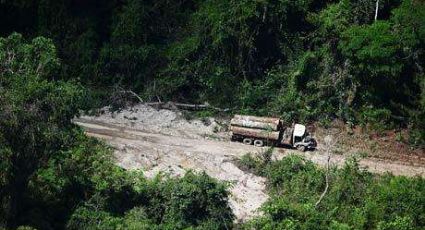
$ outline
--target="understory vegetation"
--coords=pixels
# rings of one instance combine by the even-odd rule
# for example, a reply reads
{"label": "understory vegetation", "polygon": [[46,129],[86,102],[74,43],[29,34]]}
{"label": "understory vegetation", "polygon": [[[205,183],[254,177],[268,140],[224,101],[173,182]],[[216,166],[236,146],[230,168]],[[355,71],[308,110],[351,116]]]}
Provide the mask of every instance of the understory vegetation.
{"label": "understory vegetation", "polygon": [[295,155],[286,157],[279,161],[268,162],[264,161],[264,157],[255,157],[251,155],[245,155],[238,163],[241,168],[267,178],[267,184],[270,196],[269,200],[262,208],[264,215],[253,220],[243,225],[243,229],[329,229],[338,230],[359,229],[404,230],[423,229],[425,225],[425,181],[422,177],[410,178],[388,174],[380,176],[372,174],[360,168],[357,160],[353,159],[348,160],[342,169],[332,168],[329,172],[329,187],[322,200],[317,203],[326,186],[325,169],[317,166],[312,162]]}
{"label": "understory vegetation", "polygon": [[172,101],[208,104],[240,113],[278,116],[289,122],[328,122],[334,119],[378,129],[409,128],[409,142],[413,148],[425,148],[425,75],[424,71],[425,3],[419,0],[381,0],[377,6],[375,0],[306,0],[300,1],[278,0],[41,0],[0,0],[0,229],[229,229],[233,227],[275,229],[423,229],[425,225],[425,179],[373,175],[360,169],[356,161],[349,161],[343,169],[332,169],[329,191],[319,205],[314,205],[324,188],[324,170],[303,159],[291,156],[275,163],[266,157],[260,161],[256,158],[244,157],[242,166],[268,179],[271,198],[263,208],[264,216],[236,227],[228,201],[229,185],[215,180],[204,173],[189,172],[181,178],[170,178],[165,174],[149,181],[139,171],[127,171],[115,165],[111,149],[84,134],[71,120],[83,111],[107,104],[120,91],[133,91],[145,101]]}

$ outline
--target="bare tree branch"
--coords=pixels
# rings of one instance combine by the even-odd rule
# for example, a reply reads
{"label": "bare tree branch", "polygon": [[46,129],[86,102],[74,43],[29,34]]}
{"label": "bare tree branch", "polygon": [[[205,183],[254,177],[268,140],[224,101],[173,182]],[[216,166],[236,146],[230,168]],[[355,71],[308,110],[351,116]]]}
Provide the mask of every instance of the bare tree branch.
{"label": "bare tree branch", "polygon": [[325,137],[325,146],[327,154],[327,162],[326,167],[325,180],[326,184],[325,188],[317,202],[315,203],[315,207],[317,207],[320,203],[324,197],[327,193],[329,188],[329,178],[330,164],[331,154],[331,150],[333,146],[333,138],[329,135]]}
{"label": "bare tree branch", "polygon": [[375,19],[374,17],[375,21],[377,21],[378,15],[379,4],[379,0],[376,0],[375,15]]}
{"label": "bare tree branch", "polygon": [[122,90],[124,91],[120,91],[122,92],[120,93],[129,94],[135,97],[142,103],[144,102],[142,98],[137,94],[134,92],[130,90]]}
{"label": "bare tree branch", "polygon": [[315,207],[317,207],[320,203],[326,194],[328,190],[329,186],[329,171],[330,159],[330,155],[328,155],[327,158],[327,164],[325,177],[326,185],[324,190],[321,195],[319,199],[315,204]]}
{"label": "bare tree branch", "polygon": [[116,87],[120,90],[119,93],[125,94],[129,94],[133,96],[138,99],[140,103],[144,103],[144,101],[138,94],[131,90],[126,90],[120,87]]}

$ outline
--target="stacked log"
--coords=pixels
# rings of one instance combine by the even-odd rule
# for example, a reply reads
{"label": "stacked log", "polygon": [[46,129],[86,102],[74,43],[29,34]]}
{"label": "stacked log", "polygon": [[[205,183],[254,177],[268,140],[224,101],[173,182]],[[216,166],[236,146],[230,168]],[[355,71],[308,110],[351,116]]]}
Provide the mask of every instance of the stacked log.
{"label": "stacked log", "polygon": [[250,137],[265,139],[274,140],[278,140],[280,132],[276,131],[269,131],[262,129],[245,128],[243,127],[233,126],[232,125],[231,130],[233,132],[234,136],[235,134],[243,136]]}
{"label": "stacked log", "polygon": [[235,115],[233,119],[231,121],[231,126],[236,126],[241,127],[258,129],[262,129],[270,131],[279,131],[281,124],[280,119],[278,118],[262,117],[251,116]]}
{"label": "stacked log", "polygon": [[281,122],[279,118],[261,117],[251,116],[235,115],[231,122],[231,130],[233,134],[249,137],[273,140],[278,140],[280,132],[281,126]]}

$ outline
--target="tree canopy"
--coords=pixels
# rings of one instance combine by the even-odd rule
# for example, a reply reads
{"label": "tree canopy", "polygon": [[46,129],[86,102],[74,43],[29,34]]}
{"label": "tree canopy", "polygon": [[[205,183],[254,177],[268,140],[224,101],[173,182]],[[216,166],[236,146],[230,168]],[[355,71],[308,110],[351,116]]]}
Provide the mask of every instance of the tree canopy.
{"label": "tree canopy", "polygon": [[79,109],[85,108],[86,90],[75,81],[56,80],[61,65],[52,40],[41,37],[37,37],[28,42],[19,34],[14,33],[8,37],[0,39],[0,199],[0,227],[15,228],[21,224],[41,229],[56,229],[60,228],[79,229],[129,228],[136,229],[170,229],[202,226],[213,229],[221,229],[232,223],[233,215],[227,201],[228,194],[226,185],[216,181],[205,174],[187,173],[182,179],[170,179],[159,176],[155,181],[147,181],[141,172],[128,172],[114,165],[111,152],[106,146],[84,135],[83,131],[72,123],[71,119],[79,114]]}
{"label": "tree canopy", "polygon": [[[420,119],[424,109],[420,102],[423,93],[424,65],[424,2],[414,0],[380,1],[378,5],[378,16],[375,22],[376,1],[369,0],[311,1],[218,1],[214,0],[154,1],[127,0],[123,1],[110,0],[101,2],[69,0],[51,1],[3,1],[0,6],[4,25],[0,32],[5,37],[15,30],[33,38],[38,35],[51,38],[58,48],[58,56],[62,61],[62,67],[57,75],[57,79],[71,79],[91,88],[101,91],[117,85],[134,91],[147,100],[157,99],[190,102],[204,102],[234,108],[241,112],[280,116],[288,120],[306,120],[310,121],[340,119],[358,124],[372,123],[380,119],[387,128],[392,124],[413,127],[412,132],[422,127]],[[378,118],[362,119],[374,113]],[[423,143],[415,137],[415,145]],[[19,20],[13,20],[15,15],[20,15]]]}

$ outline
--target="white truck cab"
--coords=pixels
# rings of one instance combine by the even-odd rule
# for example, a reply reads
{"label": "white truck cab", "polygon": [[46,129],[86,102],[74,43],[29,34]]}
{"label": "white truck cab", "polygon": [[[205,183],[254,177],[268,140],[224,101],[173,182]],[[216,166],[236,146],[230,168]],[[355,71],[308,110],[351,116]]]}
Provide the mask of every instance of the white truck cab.
{"label": "white truck cab", "polygon": [[296,138],[303,138],[306,132],[306,126],[299,124],[295,124],[294,127],[293,136],[293,140],[296,140]]}
{"label": "white truck cab", "polygon": [[317,144],[316,143],[314,139],[310,136],[308,132],[306,132],[306,126],[299,124],[295,124],[294,127],[292,141],[292,146],[295,147],[299,150],[304,151],[311,148],[315,148]]}

